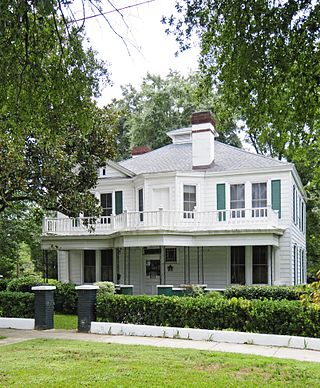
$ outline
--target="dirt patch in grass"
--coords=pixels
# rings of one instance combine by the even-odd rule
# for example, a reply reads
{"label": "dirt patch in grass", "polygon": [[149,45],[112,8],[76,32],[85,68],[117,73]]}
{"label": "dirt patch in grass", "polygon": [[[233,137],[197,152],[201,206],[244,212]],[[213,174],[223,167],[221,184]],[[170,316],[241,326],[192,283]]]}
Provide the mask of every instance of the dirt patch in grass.
{"label": "dirt patch in grass", "polygon": [[257,367],[245,368],[247,367],[243,368],[242,368],[235,372],[235,377],[238,379],[246,379],[247,377],[248,376],[254,374],[258,375],[262,378],[266,380],[270,379],[272,374],[266,371],[263,371]]}
{"label": "dirt patch in grass", "polygon": [[222,367],[222,365],[218,364],[211,364],[207,365],[200,365],[197,369],[201,371],[210,372],[215,372],[221,369]]}

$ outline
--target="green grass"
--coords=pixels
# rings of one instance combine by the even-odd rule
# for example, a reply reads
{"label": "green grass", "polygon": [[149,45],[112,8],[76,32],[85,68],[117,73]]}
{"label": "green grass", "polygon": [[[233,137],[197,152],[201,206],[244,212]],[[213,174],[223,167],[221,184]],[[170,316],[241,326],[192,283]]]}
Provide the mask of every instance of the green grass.
{"label": "green grass", "polygon": [[0,386],[4,386],[69,387],[83,386],[112,387],[241,387],[275,387],[284,386],[305,387],[309,386],[316,387],[320,385],[320,369],[319,364],[254,356],[203,351],[178,349],[174,349],[74,341],[38,339],[2,347],[0,354]]}
{"label": "green grass", "polygon": [[7,337],[3,336],[0,336],[0,340],[5,339]]}
{"label": "green grass", "polygon": [[59,329],[72,330],[77,328],[77,316],[75,315],[69,315],[59,314],[55,314],[54,317],[54,327],[55,329]]}

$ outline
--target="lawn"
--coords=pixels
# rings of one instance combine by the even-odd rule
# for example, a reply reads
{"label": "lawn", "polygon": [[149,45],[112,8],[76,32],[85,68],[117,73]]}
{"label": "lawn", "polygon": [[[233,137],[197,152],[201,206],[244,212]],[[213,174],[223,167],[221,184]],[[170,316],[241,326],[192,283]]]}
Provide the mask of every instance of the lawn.
{"label": "lawn", "polygon": [[54,317],[54,328],[56,329],[73,330],[77,328],[77,316],[75,315],[69,315],[59,314],[55,314]]}
{"label": "lawn", "polygon": [[40,339],[6,346],[1,348],[0,357],[0,386],[17,385],[21,386],[54,387],[98,386],[149,387],[155,386],[178,387],[205,387],[209,386],[220,387],[240,387],[319,386],[320,382],[320,371],[319,364],[276,359],[263,357],[192,350],[159,348],[144,346],[135,346],[59,340],[48,340]]}

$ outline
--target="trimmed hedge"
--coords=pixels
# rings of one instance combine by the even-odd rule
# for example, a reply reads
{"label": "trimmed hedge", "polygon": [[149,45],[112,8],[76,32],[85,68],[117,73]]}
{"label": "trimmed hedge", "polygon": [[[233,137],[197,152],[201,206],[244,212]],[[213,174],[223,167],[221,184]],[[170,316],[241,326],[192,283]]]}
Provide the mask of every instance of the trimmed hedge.
{"label": "trimmed hedge", "polygon": [[31,287],[40,285],[43,283],[41,278],[37,276],[29,275],[30,276],[25,276],[17,278],[14,278],[8,282],[7,286],[7,290],[9,291],[16,292],[32,292],[32,291]]}
{"label": "trimmed hedge", "polygon": [[284,299],[289,300],[299,300],[301,295],[307,293],[301,287],[289,286],[236,286],[228,288],[224,291],[224,296],[229,299],[234,297],[238,298],[242,298],[250,300],[257,299],[267,299],[280,300]]}
{"label": "trimmed hedge", "polygon": [[100,294],[97,298],[97,316],[99,321],[165,326],[199,328],[205,329],[230,330],[249,332],[316,337],[320,337],[320,309],[313,305],[304,306],[298,301],[249,300],[233,298],[229,299],[221,298],[214,299],[203,297],[194,298],[190,297],[145,296],[109,295]]}
{"label": "trimmed hedge", "polygon": [[2,312],[3,317],[28,318],[34,318],[34,294],[26,292],[20,292],[2,291],[0,294],[0,305]]}

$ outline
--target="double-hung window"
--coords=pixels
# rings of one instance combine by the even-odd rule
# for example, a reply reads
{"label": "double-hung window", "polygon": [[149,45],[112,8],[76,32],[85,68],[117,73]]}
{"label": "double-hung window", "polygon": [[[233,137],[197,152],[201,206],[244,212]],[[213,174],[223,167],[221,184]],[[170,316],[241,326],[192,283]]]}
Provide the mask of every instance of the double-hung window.
{"label": "double-hung window", "polygon": [[231,217],[234,218],[240,218],[245,217],[245,185],[243,184],[233,184],[235,185],[230,185],[230,201]]}
{"label": "double-hung window", "polygon": [[252,251],[253,249],[252,260],[252,283],[255,284],[268,284],[268,246],[253,246]]}
{"label": "double-hung window", "polygon": [[245,247],[243,246],[239,246],[237,247],[231,247],[231,283],[234,284],[239,284],[244,285],[245,283]]}
{"label": "double-hung window", "polygon": [[100,199],[101,203],[102,213],[101,223],[106,224],[106,223],[110,223],[110,217],[112,214],[112,193],[108,193],[104,194],[101,194]]}
{"label": "double-hung window", "polygon": [[107,250],[102,250],[101,253],[101,281],[113,281],[113,252],[112,248]]}
{"label": "double-hung window", "polygon": [[183,202],[184,218],[194,218],[194,214],[193,213],[195,209],[196,205],[196,186],[192,185],[184,185],[183,188],[184,191],[183,196]]}
{"label": "double-hung window", "polygon": [[266,217],[267,215],[267,184],[265,183],[253,183],[252,186],[252,217]]}
{"label": "double-hung window", "polygon": [[139,213],[140,220],[142,223],[143,219],[144,203],[143,196],[143,189],[139,189],[138,192],[138,208],[140,215]]}
{"label": "double-hung window", "polygon": [[96,262],[95,251],[93,250],[84,250],[84,283],[94,283],[96,280]]}

